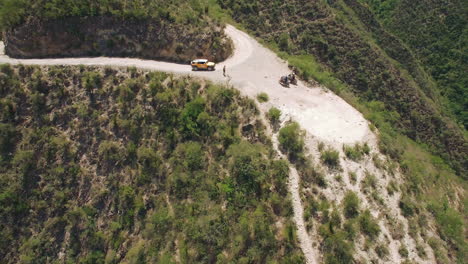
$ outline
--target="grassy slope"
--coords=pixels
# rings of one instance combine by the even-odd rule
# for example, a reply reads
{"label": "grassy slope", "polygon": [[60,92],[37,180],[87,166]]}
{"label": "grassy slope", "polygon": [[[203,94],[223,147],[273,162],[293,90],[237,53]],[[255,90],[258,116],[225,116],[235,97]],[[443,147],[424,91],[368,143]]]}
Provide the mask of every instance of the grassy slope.
{"label": "grassy slope", "polygon": [[467,59],[467,50],[468,32],[465,25],[468,21],[466,4],[458,0],[443,1],[437,0],[425,1],[392,0],[382,1],[361,1],[368,4],[384,27],[404,41],[410,47],[417,57],[420,63],[435,80],[439,91],[449,99],[448,107],[456,116],[461,124],[466,128],[468,127],[468,105],[466,96],[462,96],[468,94],[468,76],[464,73],[468,70]]}
{"label": "grassy slope", "polygon": [[[38,67],[1,65],[0,70],[0,147],[0,218],[0,258],[11,263],[58,263],[58,256],[62,255],[68,263],[113,263],[124,261],[128,263],[172,263],[177,259],[185,263],[203,262],[242,263],[277,261],[281,263],[299,263],[303,255],[298,248],[293,224],[290,217],[292,212],[286,184],[288,173],[287,162],[273,159],[274,153],[258,119],[258,111],[252,101],[241,96],[236,90],[157,72],[148,73],[133,69],[122,70],[76,67]],[[247,124],[255,124],[249,129],[240,129]]]}
{"label": "grassy slope", "polygon": [[[299,70],[305,79],[311,78],[333,90],[357,108],[379,129],[381,150],[399,162],[406,177],[406,184],[402,187],[404,193],[408,193],[417,213],[407,216],[418,234],[426,228],[423,219],[426,211],[430,212],[437,225],[438,232],[444,240],[444,242],[430,241],[439,261],[443,263],[451,263],[443,247],[449,249],[448,255],[455,258],[462,264],[467,255],[467,245],[464,235],[464,224],[463,215],[466,215],[466,181],[458,176],[447,162],[454,158],[460,160],[457,166],[462,177],[466,168],[466,139],[460,129],[454,126],[450,119],[452,115],[444,109],[445,99],[439,95],[437,84],[426,71],[426,67],[406,44],[382,28],[373,15],[356,1],[331,1],[326,2],[294,1],[280,2],[252,1],[248,2],[221,0],[217,1],[239,23]],[[449,159],[444,152],[453,150],[450,144],[445,146],[434,144],[433,140],[442,142],[452,133],[458,134],[459,154]],[[439,149],[435,152],[444,155],[444,160],[434,154],[434,146]]]}

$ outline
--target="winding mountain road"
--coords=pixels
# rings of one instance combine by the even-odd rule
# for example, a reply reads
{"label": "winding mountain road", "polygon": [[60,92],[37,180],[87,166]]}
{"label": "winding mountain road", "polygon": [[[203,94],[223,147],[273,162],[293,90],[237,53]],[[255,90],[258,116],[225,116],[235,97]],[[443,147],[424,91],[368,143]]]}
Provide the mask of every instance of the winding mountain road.
{"label": "winding mountain road", "polygon": [[[259,93],[264,92],[269,95],[270,101],[260,105],[261,112],[265,113],[273,106],[282,110],[282,121],[291,119],[297,121],[306,132],[308,136],[331,145],[339,146],[359,142],[366,142],[376,138],[369,129],[368,123],[361,114],[342,99],[326,89],[319,87],[310,87],[299,81],[297,86],[292,85],[288,88],[284,88],[278,83],[279,77],[290,72],[286,63],[245,33],[229,25],[224,32],[234,41],[235,50],[233,56],[217,65],[217,71],[211,72],[192,72],[190,65],[177,64],[157,61],[128,58],[111,58],[105,57],[83,58],[33,59],[13,59],[3,54],[4,45],[0,41],[0,63],[46,65],[102,65],[127,67],[132,66],[145,69],[172,72],[179,74],[188,74],[205,78],[216,82],[229,83],[246,95],[254,98]],[[319,263],[318,250],[313,247],[305,226],[303,218],[303,207],[301,203],[299,188],[300,179],[295,168],[291,168],[289,187],[293,203],[294,217],[298,230],[298,238],[308,264]],[[224,77],[221,68],[226,65],[228,77]],[[277,138],[274,134],[274,141],[277,148]]]}

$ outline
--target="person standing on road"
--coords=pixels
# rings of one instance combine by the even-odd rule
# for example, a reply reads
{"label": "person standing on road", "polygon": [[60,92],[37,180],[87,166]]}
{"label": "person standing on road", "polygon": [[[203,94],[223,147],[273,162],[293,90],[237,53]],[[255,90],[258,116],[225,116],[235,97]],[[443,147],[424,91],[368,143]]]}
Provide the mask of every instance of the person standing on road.
{"label": "person standing on road", "polygon": [[224,64],[223,69],[223,76],[226,77],[226,67]]}

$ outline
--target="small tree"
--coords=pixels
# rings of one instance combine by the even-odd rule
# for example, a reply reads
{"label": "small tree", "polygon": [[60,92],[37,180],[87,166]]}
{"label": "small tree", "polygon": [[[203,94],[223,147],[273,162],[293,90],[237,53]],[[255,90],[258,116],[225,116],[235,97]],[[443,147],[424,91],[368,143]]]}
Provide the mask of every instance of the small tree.
{"label": "small tree", "polygon": [[289,34],[288,34],[284,32],[280,35],[278,43],[280,50],[288,52],[289,50]]}
{"label": "small tree", "polygon": [[300,128],[298,123],[293,122],[280,129],[279,134],[279,142],[284,150],[290,155],[296,156],[302,152],[304,148],[305,143],[304,142],[304,132]]}
{"label": "small tree", "polygon": [[268,112],[267,116],[271,123],[273,127],[279,126],[278,125],[280,120],[281,114],[281,110],[275,107],[272,107]]}
{"label": "small tree", "polygon": [[338,151],[334,150],[329,148],[321,153],[321,159],[324,164],[330,168],[339,168],[340,166],[339,155]]}

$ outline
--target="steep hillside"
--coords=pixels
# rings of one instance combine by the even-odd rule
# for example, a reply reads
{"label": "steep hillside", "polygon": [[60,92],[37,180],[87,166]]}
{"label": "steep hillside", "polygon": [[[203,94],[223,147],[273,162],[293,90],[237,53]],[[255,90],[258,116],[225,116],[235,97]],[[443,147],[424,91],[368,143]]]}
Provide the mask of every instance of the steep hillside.
{"label": "steep hillside", "polygon": [[207,15],[208,7],[203,0],[197,1],[162,1],[158,0],[146,1],[76,1],[20,1],[0,0],[0,28],[3,32],[3,38],[6,44],[5,51],[11,57],[24,58],[95,56],[124,56],[155,59],[185,63],[196,57],[205,57],[211,60],[220,61],[226,59],[231,53],[233,47],[223,32],[223,26],[212,19]]}
{"label": "steep hillside", "polygon": [[[254,34],[283,51],[304,78],[316,77],[311,66],[318,61],[323,69],[332,72],[334,76],[346,84],[362,102],[383,103],[385,111],[389,113],[389,121],[402,133],[417,141],[429,145],[434,152],[443,157],[463,176],[468,168],[466,154],[468,150],[464,133],[443,109],[440,96],[432,80],[401,41],[386,33],[372,17],[372,13],[367,10],[368,20],[365,14],[356,13],[364,7],[354,0],[340,1],[310,1],[296,0],[283,2],[259,1],[243,1],[217,0],[221,7],[229,10],[234,19],[243,25]],[[330,88],[336,88],[335,82],[331,82]]]}
{"label": "steep hillside", "polygon": [[296,243],[295,227],[291,220],[292,208],[287,192],[288,162],[277,160],[253,102],[241,96],[235,90],[184,77],[179,77],[157,72],[144,72],[133,68],[122,70],[76,67],[38,67],[1,65],[0,70],[1,119],[0,214],[0,258],[8,263],[46,263],[63,261],[67,263],[174,263],[264,263],[272,261],[283,263],[303,263],[303,256]]}
{"label": "steep hillside", "polygon": [[464,1],[456,0],[444,1],[440,0],[422,1],[397,0],[377,1],[367,0],[363,2],[368,4],[384,27],[404,41],[411,49],[436,82],[441,93],[450,99],[449,108],[454,112],[461,123],[468,129],[468,102],[465,96],[468,92],[468,77],[466,73],[468,69],[467,61],[468,47],[468,31],[466,26],[468,22],[468,7]]}
{"label": "steep hillside", "polygon": [[[352,259],[364,263],[382,261],[393,263],[404,261],[417,262],[466,263],[468,248],[465,238],[467,146],[464,128],[457,126],[452,114],[446,108],[446,98],[440,95],[440,88],[409,46],[382,27],[371,11],[356,1],[240,1],[218,0],[219,5],[241,25],[264,42],[297,69],[304,79],[318,82],[345,98],[364,114],[372,123],[371,127],[379,134],[379,153],[365,148],[360,145],[339,145],[310,138],[308,145],[311,156],[305,164],[298,167],[303,186],[302,197],[305,208],[304,215],[311,235],[320,242],[319,247],[326,261],[347,263]],[[355,235],[356,225],[364,235]],[[352,208],[353,213],[346,215],[347,206]]]}

